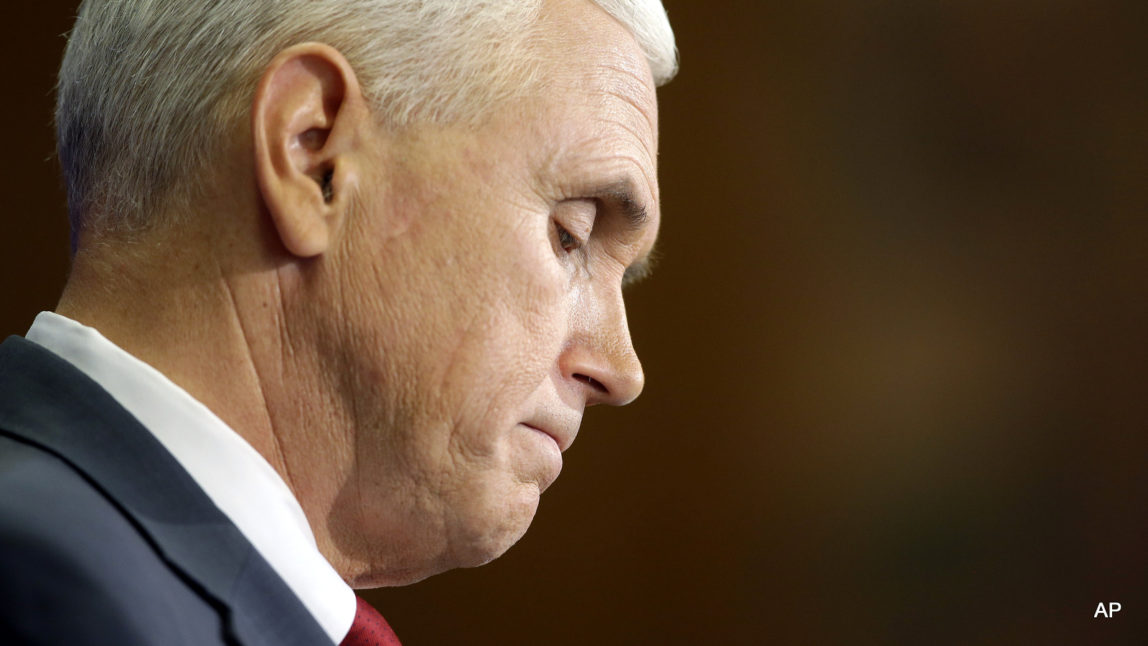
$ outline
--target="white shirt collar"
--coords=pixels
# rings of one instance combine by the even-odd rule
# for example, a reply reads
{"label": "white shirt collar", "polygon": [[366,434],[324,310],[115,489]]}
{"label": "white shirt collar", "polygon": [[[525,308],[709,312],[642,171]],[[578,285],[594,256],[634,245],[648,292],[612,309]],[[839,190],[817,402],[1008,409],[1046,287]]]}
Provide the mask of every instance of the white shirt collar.
{"label": "white shirt collar", "polygon": [[336,644],[346,636],[353,622],[357,605],[355,594],[321,554],[301,506],[276,470],[248,443],[206,407],[158,371],[115,345],[94,329],[52,312],[41,312],[25,337],[62,357],[97,382],[159,440],[288,585]]}

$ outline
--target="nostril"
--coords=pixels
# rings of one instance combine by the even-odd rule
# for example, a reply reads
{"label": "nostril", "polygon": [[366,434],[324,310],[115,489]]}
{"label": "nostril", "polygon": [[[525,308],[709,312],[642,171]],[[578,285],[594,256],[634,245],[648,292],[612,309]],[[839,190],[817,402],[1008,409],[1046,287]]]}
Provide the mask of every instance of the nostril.
{"label": "nostril", "polygon": [[609,392],[605,385],[591,377],[583,374],[575,374],[574,377],[577,380],[587,384],[599,392],[603,393],[607,393]]}

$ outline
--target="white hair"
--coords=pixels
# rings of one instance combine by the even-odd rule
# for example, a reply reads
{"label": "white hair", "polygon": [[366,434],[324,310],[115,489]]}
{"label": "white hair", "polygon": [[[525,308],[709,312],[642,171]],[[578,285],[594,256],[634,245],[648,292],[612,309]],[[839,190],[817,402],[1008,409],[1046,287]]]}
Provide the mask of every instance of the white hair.
{"label": "white hair", "polygon": [[[82,228],[133,232],[147,227],[161,208],[193,200],[208,165],[247,114],[256,84],[266,65],[279,51],[302,42],[319,41],[338,49],[354,68],[367,97],[381,122],[400,128],[420,120],[443,122],[479,118],[497,102],[520,91],[531,73],[531,58],[523,52],[544,0],[85,0],[80,8],[60,70],[56,118],[59,155],[67,188],[74,245]],[[671,79],[677,69],[677,50],[661,0],[592,0],[634,34],[659,85]]]}

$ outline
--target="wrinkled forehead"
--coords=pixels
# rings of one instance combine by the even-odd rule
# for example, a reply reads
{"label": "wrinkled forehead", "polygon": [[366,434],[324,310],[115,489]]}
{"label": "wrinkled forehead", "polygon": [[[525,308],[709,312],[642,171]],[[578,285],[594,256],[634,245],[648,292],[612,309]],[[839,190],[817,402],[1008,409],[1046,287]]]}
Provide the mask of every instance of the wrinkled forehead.
{"label": "wrinkled forehead", "polygon": [[636,167],[628,170],[637,172],[636,183],[644,184],[655,207],[658,197],[656,173],[658,113],[655,86],[647,59],[629,30],[588,0],[556,0],[547,3],[539,22],[536,40],[543,63],[539,73],[540,91],[554,119],[565,120],[565,128],[576,128],[567,141],[574,148],[563,152],[616,163],[627,163]]}
{"label": "wrinkled forehead", "polygon": [[539,20],[535,42],[545,63],[542,73],[554,84],[570,84],[588,95],[604,100],[612,98],[626,103],[656,126],[656,103],[655,86],[649,64],[637,41],[628,29],[589,0],[553,0],[547,2]]}

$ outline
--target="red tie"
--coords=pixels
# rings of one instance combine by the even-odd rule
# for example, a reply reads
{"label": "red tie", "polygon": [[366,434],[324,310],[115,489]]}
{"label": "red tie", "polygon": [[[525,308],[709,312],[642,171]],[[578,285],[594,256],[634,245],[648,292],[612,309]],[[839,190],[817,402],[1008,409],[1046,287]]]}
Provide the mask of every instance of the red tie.
{"label": "red tie", "polygon": [[360,597],[357,597],[357,611],[352,627],[339,646],[401,646],[400,642],[392,629],[380,613]]}

